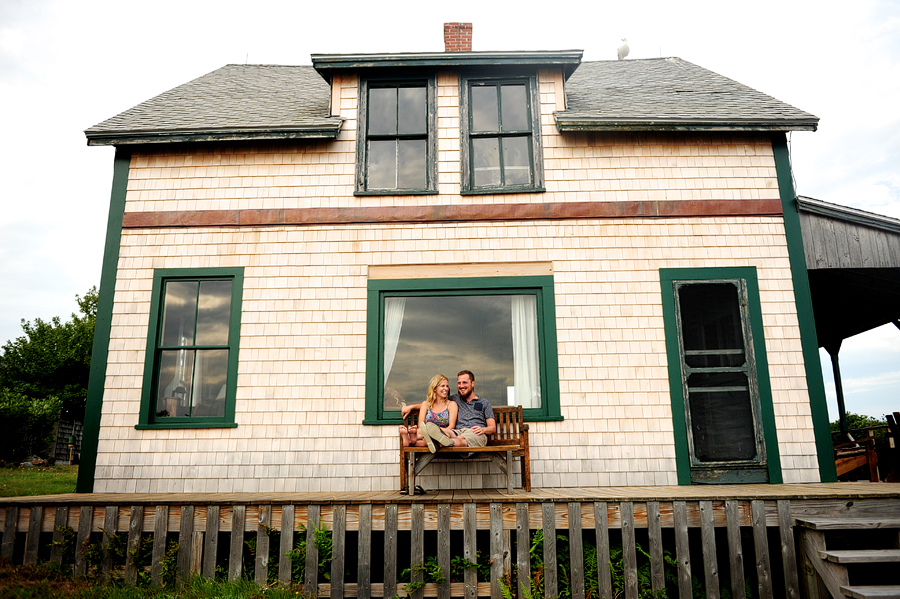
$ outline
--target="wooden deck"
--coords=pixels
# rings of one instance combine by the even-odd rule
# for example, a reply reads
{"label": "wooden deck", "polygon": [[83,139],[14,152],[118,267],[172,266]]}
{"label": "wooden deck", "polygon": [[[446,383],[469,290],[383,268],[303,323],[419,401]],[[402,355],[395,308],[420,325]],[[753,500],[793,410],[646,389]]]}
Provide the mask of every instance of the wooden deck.
{"label": "wooden deck", "polygon": [[[108,555],[96,568],[105,576],[118,572],[131,583],[143,569],[157,582],[162,580],[161,562],[176,541],[178,573],[216,576],[217,569],[232,578],[251,575],[261,584],[273,578],[286,585],[297,581],[297,569],[304,570],[304,590],[322,597],[392,597],[405,592],[398,575],[403,568],[433,559],[449,574],[452,556],[475,562],[481,557],[491,559],[489,580],[476,580],[475,569],[466,569],[462,579],[440,585],[431,582],[410,595],[416,597],[501,597],[500,582],[513,574],[523,581],[535,575],[529,548],[537,532],[543,533],[543,596],[555,598],[564,585],[575,599],[585,599],[586,587],[596,586],[594,597],[611,598],[616,591],[609,567],[611,552],[621,551],[622,591],[626,599],[638,598],[638,571],[644,550],[649,557],[646,573],[655,591],[669,586],[669,597],[692,597],[692,584],[702,584],[709,599],[720,597],[720,589],[729,589],[734,598],[744,597],[747,584],[755,597],[806,597],[809,584],[800,574],[794,527],[800,518],[900,518],[900,483],[839,483],[831,484],[738,485],[543,489],[533,491],[471,490],[430,492],[421,496],[405,496],[395,492],[348,493],[118,494],[74,494],[0,499],[0,521],[3,525],[2,556],[16,564],[45,560],[71,564],[77,574],[91,570],[81,554],[65,559],[57,544],[69,529],[74,549],[90,542],[107,549],[113,536],[130,549],[152,543],[153,561],[142,565],[130,557],[118,564]],[[313,529],[328,530],[333,546],[329,577],[320,567]],[[300,538],[305,529],[308,549],[301,564],[286,556]],[[677,567],[666,565],[665,552],[678,561]],[[247,554],[245,543],[254,545],[254,554]],[[666,581],[666,568],[678,581]],[[588,552],[596,557],[596,563],[586,562]]]}

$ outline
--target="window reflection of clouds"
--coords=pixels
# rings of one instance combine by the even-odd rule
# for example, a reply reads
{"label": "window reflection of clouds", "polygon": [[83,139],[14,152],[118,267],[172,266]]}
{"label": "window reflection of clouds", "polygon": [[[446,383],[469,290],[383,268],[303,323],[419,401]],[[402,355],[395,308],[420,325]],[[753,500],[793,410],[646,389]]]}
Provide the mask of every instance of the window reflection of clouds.
{"label": "window reflection of clouds", "polygon": [[405,87],[398,90],[398,112],[399,118],[398,133],[403,134],[415,134],[424,135],[427,133],[426,118],[426,91],[425,87]]}
{"label": "window reflection of clouds", "polygon": [[171,281],[166,284],[162,332],[162,346],[168,346],[193,345],[196,309],[197,289],[198,282],[194,281]]}
{"label": "window reflection of clouds", "polygon": [[474,186],[501,185],[500,170],[499,145],[497,138],[487,138],[485,139],[475,139],[472,141],[473,155]]}
{"label": "window reflection of clouds", "polygon": [[526,89],[524,85],[503,85],[501,88],[501,109],[502,127],[503,131],[519,131],[530,130],[530,125],[528,121],[526,98]]}
{"label": "window reflection of clouds", "polygon": [[398,178],[397,187],[401,189],[421,189],[426,187],[426,140],[400,140],[399,145],[398,168]]}
{"label": "window reflection of clouds", "polygon": [[471,93],[472,130],[492,132],[499,131],[498,114],[498,105],[497,90],[495,86],[472,86]]}
{"label": "window reflection of clouds", "polygon": [[198,311],[197,337],[196,345],[224,345],[228,343],[229,324],[232,288],[232,281],[205,281],[200,284],[200,293]]}
{"label": "window reflection of clouds", "polygon": [[379,141],[369,141],[368,157],[368,189],[393,189],[396,185],[396,140],[383,140]]}
{"label": "window reflection of clouds", "polygon": [[369,92],[368,113],[368,126],[369,134],[378,135],[393,135],[397,133],[397,88],[371,88]]}
{"label": "window reflection of clouds", "polygon": [[[476,296],[446,296],[408,297],[397,352],[387,385],[401,394],[407,403],[416,403],[424,399],[428,379],[439,371],[451,378],[451,388],[455,389],[456,372],[466,368],[475,372],[477,394],[485,397],[496,405],[506,405],[506,386],[511,386],[514,380],[512,338],[511,300],[509,295],[480,295]],[[384,409],[391,410],[399,409],[399,405],[387,404]]]}
{"label": "window reflection of clouds", "polygon": [[510,137],[503,139],[503,153],[505,184],[509,185],[524,184],[531,184],[531,175],[529,151],[529,139],[525,137]]}

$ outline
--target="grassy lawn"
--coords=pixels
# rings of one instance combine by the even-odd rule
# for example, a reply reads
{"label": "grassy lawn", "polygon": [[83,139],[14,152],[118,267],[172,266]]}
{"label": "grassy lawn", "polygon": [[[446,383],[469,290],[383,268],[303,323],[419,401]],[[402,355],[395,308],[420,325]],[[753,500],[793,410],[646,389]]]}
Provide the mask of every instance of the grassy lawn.
{"label": "grassy lawn", "polygon": [[37,466],[30,468],[17,467],[13,468],[0,468],[0,497],[30,496],[69,493],[75,492],[78,466],[59,465],[57,466]]}

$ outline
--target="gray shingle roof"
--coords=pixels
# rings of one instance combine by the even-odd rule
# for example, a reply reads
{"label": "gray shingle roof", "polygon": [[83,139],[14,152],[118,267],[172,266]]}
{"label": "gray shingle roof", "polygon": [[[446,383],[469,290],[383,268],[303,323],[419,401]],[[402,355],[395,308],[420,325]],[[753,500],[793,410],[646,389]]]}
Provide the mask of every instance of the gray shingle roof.
{"label": "gray shingle roof", "polygon": [[301,138],[306,137],[335,138],[340,130],[342,119],[329,116],[330,86],[311,66],[228,65],[161,94],[84,131],[90,145],[115,145],[129,143],[162,143],[176,141]]}
{"label": "gray shingle roof", "polygon": [[559,130],[675,130],[679,129],[734,130],[815,130],[819,118],[744,85],[678,58],[585,62],[576,70],[567,83],[567,110],[556,113]]}
{"label": "gray shingle roof", "polygon": [[[254,140],[295,138],[337,138],[343,119],[329,116],[330,85],[310,66],[228,65],[146,101],[85,131],[89,145],[109,145],[216,140]],[[582,62],[567,81],[567,110],[555,114],[560,131],[611,130],[815,130],[818,118],[746,86],[678,58]]]}

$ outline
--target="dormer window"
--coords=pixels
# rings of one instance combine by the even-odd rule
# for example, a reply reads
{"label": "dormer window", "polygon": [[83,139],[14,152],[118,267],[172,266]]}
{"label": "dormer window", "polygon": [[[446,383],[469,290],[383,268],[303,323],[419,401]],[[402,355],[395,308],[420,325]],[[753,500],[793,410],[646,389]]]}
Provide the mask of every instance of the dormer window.
{"label": "dormer window", "polygon": [[436,192],[435,155],[436,147],[434,97],[434,77],[427,77],[422,79],[401,81],[368,79],[361,80],[360,89],[357,182],[357,194],[411,194]]}
{"label": "dormer window", "polygon": [[462,154],[462,174],[461,189],[463,193],[482,193],[542,191],[542,179],[539,116],[537,105],[536,78],[532,76],[512,79],[475,79],[461,78]]}

